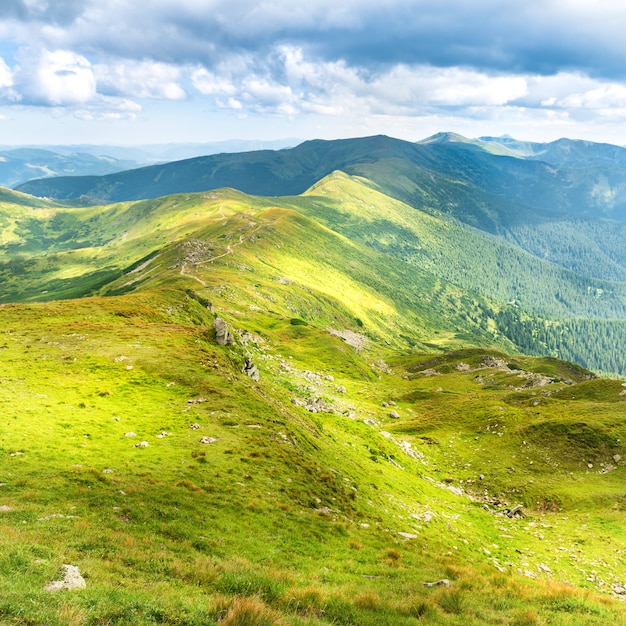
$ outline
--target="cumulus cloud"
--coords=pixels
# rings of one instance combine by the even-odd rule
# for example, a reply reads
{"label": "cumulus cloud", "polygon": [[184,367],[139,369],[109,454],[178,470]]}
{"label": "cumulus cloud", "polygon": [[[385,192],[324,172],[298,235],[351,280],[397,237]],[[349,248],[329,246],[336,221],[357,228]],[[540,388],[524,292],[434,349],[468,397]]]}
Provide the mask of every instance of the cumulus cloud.
{"label": "cumulus cloud", "polygon": [[137,100],[197,100],[237,113],[292,117],[304,114],[331,116],[392,116],[428,119],[493,119],[532,116],[547,123],[596,115],[617,115],[626,108],[626,48],[622,44],[622,27],[626,20],[626,5],[608,0],[528,0],[516,3],[491,0],[310,0],[305,3],[288,0],[152,0],[148,5],[129,0],[3,0],[0,4],[0,39],[21,50],[13,60],[0,48],[6,63],[0,63],[0,101],[70,109],[83,119],[121,119],[142,114]]}
{"label": "cumulus cloud", "polygon": [[131,62],[117,62],[113,64],[100,64],[93,67],[99,92],[106,95],[123,96],[129,96],[139,98],[150,98],[172,100],[184,99],[187,94],[180,84],[181,71],[178,67],[168,64],[149,61]]}
{"label": "cumulus cloud", "polygon": [[14,75],[14,82],[22,103],[51,106],[59,106],[79,104],[90,101],[96,94],[96,83],[91,64],[85,57],[69,50],[40,50],[24,52],[21,56],[20,61]]}

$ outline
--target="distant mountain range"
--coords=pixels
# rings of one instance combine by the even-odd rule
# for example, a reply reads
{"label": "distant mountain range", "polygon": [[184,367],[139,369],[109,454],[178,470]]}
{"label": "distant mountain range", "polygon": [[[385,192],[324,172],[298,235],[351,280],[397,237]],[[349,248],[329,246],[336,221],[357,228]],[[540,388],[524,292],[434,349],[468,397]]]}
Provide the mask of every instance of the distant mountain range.
{"label": "distant mountain range", "polygon": [[227,153],[271,148],[276,149],[297,144],[297,140],[284,139],[274,141],[238,140],[215,142],[171,144],[160,144],[132,146],[96,145],[58,145],[36,146],[0,146],[0,186],[15,187],[32,179],[66,176],[104,175],[149,165],[210,154]]}
{"label": "distant mountain range", "polygon": [[608,217],[622,221],[626,219],[626,149],[613,145],[563,139],[547,144],[522,142],[509,138],[486,138],[470,140],[451,133],[441,133],[417,143],[413,143],[383,136],[329,141],[313,140],[288,149],[215,154],[104,175],[64,176],[29,181],[15,188],[26,193],[61,200],[83,200],[91,203],[144,199],[170,194],[230,187],[255,195],[293,195],[301,193],[323,177],[338,169],[350,174],[365,175],[399,198],[415,204],[428,204],[478,226],[493,230],[504,217],[499,207],[502,201],[524,205],[524,212],[561,212],[582,217]]}

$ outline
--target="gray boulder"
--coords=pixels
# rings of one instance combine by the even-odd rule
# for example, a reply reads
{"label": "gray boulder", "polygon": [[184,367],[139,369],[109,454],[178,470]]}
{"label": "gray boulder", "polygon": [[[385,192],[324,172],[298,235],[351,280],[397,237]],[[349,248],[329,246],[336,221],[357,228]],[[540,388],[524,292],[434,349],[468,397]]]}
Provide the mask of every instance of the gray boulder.
{"label": "gray boulder", "polygon": [[220,345],[224,346],[234,344],[234,340],[232,336],[229,332],[226,322],[222,318],[218,317],[214,320],[214,327],[216,334],[216,342]]}
{"label": "gray boulder", "polygon": [[259,373],[258,369],[255,365],[250,358],[246,358],[242,371],[244,373],[248,376],[255,381],[259,381]]}

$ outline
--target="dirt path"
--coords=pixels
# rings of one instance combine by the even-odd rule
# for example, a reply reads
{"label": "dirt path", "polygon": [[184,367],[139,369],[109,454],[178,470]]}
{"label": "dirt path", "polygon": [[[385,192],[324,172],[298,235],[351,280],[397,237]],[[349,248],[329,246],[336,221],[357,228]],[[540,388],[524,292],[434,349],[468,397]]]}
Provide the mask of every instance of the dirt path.
{"label": "dirt path", "polygon": [[[269,225],[273,225],[277,222],[275,221],[270,224],[260,224],[249,233],[245,234],[240,234],[238,243],[232,244],[226,244],[226,251],[220,254],[195,264],[196,267],[200,265],[207,264],[224,257],[233,253],[233,249],[241,245],[252,235],[257,232],[262,228]],[[186,272],[187,266],[182,263],[180,272],[181,276],[185,276],[195,280],[206,287],[207,283],[198,277]],[[220,213],[224,219],[226,219],[222,212],[222,208],[220,205]]]}

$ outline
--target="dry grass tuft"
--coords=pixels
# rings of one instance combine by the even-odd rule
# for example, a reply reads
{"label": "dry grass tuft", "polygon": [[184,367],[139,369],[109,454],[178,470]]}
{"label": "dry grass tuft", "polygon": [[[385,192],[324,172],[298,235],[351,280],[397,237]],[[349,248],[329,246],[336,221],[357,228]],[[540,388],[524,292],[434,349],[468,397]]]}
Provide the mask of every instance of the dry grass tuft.
{"label": "dry grass tuft", "polygon": [[285,626],[286,623],[278,612],[270,608],[259,597],[238,597],[233,600],[226,616],[218,621],[219,626]]}

